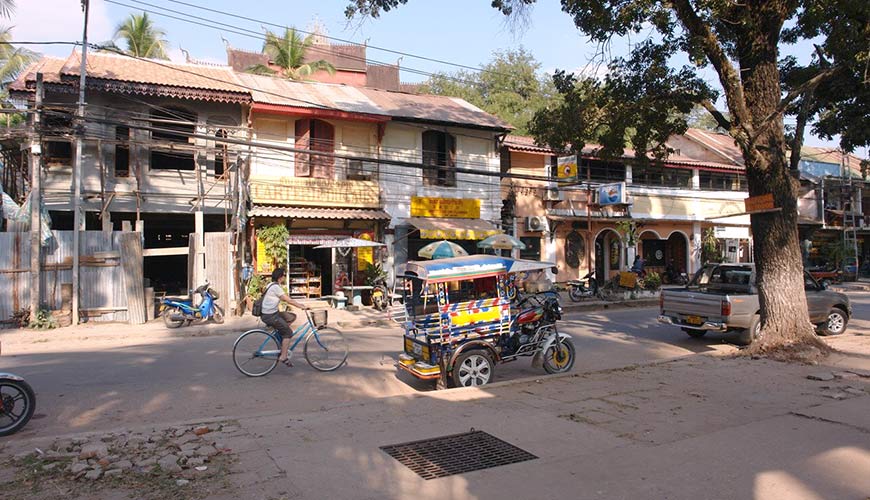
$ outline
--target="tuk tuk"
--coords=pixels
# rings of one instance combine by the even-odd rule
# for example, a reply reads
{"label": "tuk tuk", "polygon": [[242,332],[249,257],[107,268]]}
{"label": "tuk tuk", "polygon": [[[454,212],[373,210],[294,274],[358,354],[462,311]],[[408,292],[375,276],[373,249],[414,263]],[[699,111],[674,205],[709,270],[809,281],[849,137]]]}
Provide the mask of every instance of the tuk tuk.
{"label": "tuk tuk", "polygon": [[524,295],[517,292],[516,277],[555,268],[553,263],[514,259],[491,255],[473,255],[427,261],[409,261],[398,277],[404,282],[403,292],[407,318],[404,325],[404,347],[397,364],[398,368],[420,379],[437,381],[439,389],[450,385],[459,387],[484,385],[492,381],[496,364],[512,361],[525,356],[534,357],[533,364],[540,365],[549,373],[561,373],[572,369],[575,357],[575,350],[570,336],[557,331],[556,321],[562,317],[557,294]]}

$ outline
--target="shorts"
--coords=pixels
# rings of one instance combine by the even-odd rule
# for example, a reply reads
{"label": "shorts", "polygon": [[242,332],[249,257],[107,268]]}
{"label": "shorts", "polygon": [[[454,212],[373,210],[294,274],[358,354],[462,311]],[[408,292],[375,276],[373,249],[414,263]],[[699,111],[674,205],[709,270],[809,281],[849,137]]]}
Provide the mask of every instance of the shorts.
{"label": "shorts", "polygon": [[294,313],[287,311],[279,311],[279,312],[268,314],[263,314],[261,317],[264,322],[275,329],[284,338],[288,339],[293,336],[293,331],[290,325],[296,320],[296,316]]}

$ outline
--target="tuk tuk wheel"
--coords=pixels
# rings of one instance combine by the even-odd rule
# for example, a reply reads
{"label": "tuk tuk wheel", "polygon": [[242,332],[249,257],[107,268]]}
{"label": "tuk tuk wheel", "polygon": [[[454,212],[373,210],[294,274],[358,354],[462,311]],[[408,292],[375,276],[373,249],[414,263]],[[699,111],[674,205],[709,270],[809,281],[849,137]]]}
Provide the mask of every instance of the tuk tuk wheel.
{"label": "tuk tuk wheel", "polygon": [[572,341],[568,339],[563,339],[557,344],[552,344],[543,355],[543,367],[548,374],[564,373],[568,371],[572,368],[575,361],[575,349]]}
{"label": "tuk tuk wheel", "polygon": [[473,350],[460,354],[457,358],[452,370],[451,379],[454,387],[472,387],[485,385],[492,380],[494,371],[494,363],[488,354],[482,350]]}

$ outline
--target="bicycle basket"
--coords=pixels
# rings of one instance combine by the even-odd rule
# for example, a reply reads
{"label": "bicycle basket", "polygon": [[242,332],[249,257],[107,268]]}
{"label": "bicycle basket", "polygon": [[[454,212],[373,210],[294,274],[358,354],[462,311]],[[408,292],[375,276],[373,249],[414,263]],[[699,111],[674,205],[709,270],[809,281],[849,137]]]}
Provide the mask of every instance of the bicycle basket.
{"label": "bicycle basket", "polygon": [[328,315],[328,311],[325,309],[321,310],[314,310],[310,311],[311,320],[315,328],[320,328],[326,326],[327,322]]}

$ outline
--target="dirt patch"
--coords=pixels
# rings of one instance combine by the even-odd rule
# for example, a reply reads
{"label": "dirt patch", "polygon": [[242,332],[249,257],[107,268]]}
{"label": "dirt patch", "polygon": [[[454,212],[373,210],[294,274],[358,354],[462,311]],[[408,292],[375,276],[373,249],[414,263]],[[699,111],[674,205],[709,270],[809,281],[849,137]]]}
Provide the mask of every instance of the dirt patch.
{"label": "dirt patch", "polygon": [[224,441],[239,429],[236,422],[156,429],[151,432],[115,433],[55,441],[46,449],[36,448],[0,463],[0,468],[11,472],[0,478],[0,486],[6,498],[27,498],[31,500],[53,499],[132,498],[151,500],[174,499],[195,500],[230,491],[232,487],[226,477],[235,459],[230,450],[225,447]]}

